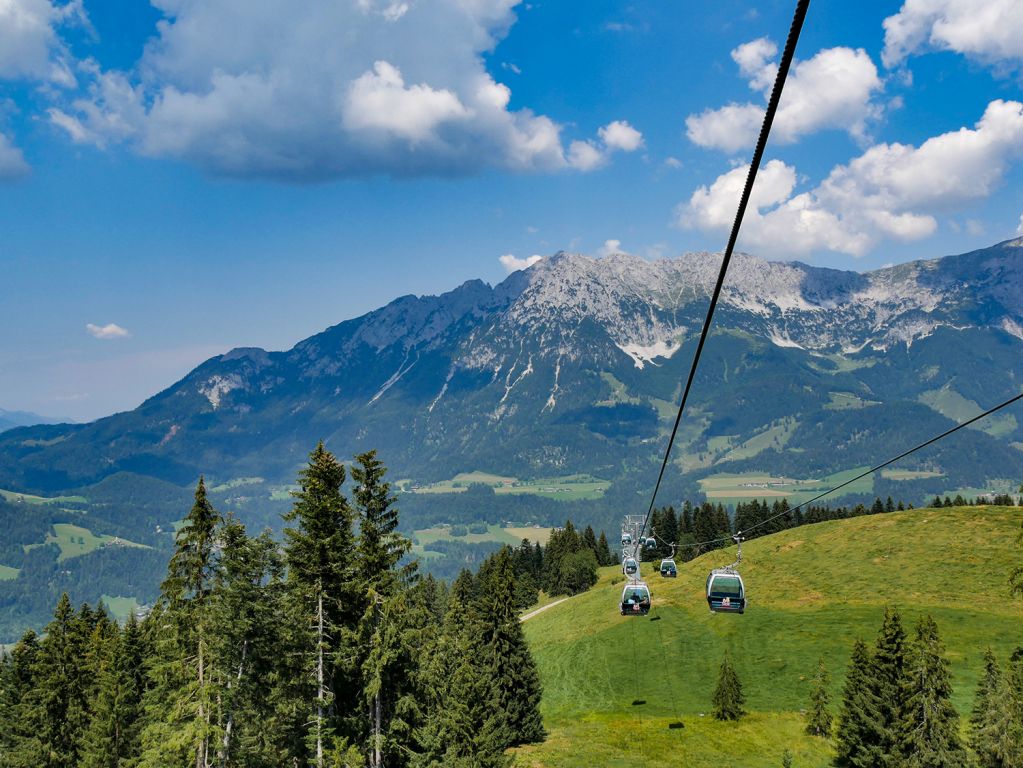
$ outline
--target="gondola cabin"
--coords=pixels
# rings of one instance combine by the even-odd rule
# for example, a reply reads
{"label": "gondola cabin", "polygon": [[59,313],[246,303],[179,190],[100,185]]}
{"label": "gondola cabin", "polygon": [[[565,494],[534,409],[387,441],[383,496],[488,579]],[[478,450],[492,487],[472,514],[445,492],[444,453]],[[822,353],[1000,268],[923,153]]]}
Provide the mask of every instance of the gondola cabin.
{"label": "gondola cabin", "polygon": [[628,557],[623,560],[623,572],[627,575],[631,576],[637,574],[639,570],[639,566],[637,560],[632,557]]}
{"label": "gondola cabin", "polygon": [[645,615],[649,612],[651,603],[650,591],[646,584],[640,582],[627,584],[623,590],[621,601],[621,615]]}
{"label": "gondola cabin", "polygon": [[707,580],[707,600],[711,612],[743,614],[746,606],[746,597],[744,585],[741,575],[732,568],[713,569]]}
{"label": "gondola cabin", "polygon": [[673,559],[665,559],[661,562],[659,571],[662,577],[669,577],[673,578],[677,577],[677,569],[676,564]]}
{"label": "gondola cabin", "polygon": [[632,538],[630,534],[623,532],[622,535],[621,542],[623,547],[628,546],[632,544]]}
{"label": "gondola cabin", "polygon": [[644,544],[645,549],[655,549],[657,544],[655,539],[652,537],[650,537],[645,539]]}

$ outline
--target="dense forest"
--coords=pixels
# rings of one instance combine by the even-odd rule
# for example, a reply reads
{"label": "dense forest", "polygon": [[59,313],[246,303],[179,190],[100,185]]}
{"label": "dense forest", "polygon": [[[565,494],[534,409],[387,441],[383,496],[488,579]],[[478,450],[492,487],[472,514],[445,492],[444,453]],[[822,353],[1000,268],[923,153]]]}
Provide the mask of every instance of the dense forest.
{"label": "dense forest", "polygon": [[535,547],[503,548],[484,561],[475,575],[464,570],[450,587],[429,576],[421,577],[406,557],[411,543],[397,532],[397,509],[375,451],[357,456],[350,470],[353,485],[349,499],[343,491],[347,470],[321,443],[311,454],[285,522],[283,544],[265,532],[253,538],[235,518],[217,513],[200,479],[191,509],[180,529],[155,608],[140,621],[132,616],[123,627],[112,621],[103,606],[75,608],[65,593],[43,635],[27,632],[0,664],[0,763],[4,768],[132,766],[354,766],[503,765],[507,747],[543,738],[538,675],[521,629],[517,607],[536,600],[536,588],[552,579],[564,590],[584,588],[595,579],[596,556],[569,525],[552,539],[551,558]]}

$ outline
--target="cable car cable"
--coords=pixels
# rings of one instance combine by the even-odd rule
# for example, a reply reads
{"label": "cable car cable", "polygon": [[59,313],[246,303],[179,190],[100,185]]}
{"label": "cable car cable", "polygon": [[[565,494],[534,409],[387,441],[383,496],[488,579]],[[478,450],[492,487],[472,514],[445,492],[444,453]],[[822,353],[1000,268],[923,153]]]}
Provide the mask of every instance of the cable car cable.
{"label": "cable car cable", "polygon": [[[863,472],[852,478],[825,491],[810,499],[751,525],[740,531],[736,535],[745,534],[770,522],[786,514],[790,514],[827,496],[867,476],[943,439],[958,431],[1023,399],[1023,391],[984,412],[961,423]],[[691,544],[681,544],[679,548],[693,548],[732,541],[733,537],[729,536]]]}
{"label": "cable car cable", "polygon": [[796,46],[808,8],[810,0],[798,0],[761,129],[753,155],[747,177],[713,292],[674,423],[641,532],[645,531],[655,504],[658,491],[662,481],[704,347],[711,325],[715,309],[720,296],[727,271],[737,240],[739,232],[766,146],[767,141],[778,107],[783,89],[794,55]]}

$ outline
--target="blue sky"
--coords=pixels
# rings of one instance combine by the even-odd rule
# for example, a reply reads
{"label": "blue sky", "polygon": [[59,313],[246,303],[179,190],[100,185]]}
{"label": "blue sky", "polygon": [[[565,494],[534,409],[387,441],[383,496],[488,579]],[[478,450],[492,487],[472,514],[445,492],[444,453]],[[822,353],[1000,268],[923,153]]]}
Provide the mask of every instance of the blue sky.
{"label": "blue sky", "polygon": [[[495,283],[523,260],[565,249],[599,255],[615,248],[649,258],[722,248],[793,2],[515,2],[511,0],[310,0],[301,4],[252,0],[159,0],[152,5],[101,0],[10,0],[0,4],[0,324],[0,406],[84,420],[133,407],[205,358],[238,345],[278,349],[406,293],[439,293],[473,277]],[[918,0],[852,3],[816,0],[810,10],[740,248],[770,257],[859,270],[982,247],[1016,235],[1023,211],[1023,5],[1010,0]]]}

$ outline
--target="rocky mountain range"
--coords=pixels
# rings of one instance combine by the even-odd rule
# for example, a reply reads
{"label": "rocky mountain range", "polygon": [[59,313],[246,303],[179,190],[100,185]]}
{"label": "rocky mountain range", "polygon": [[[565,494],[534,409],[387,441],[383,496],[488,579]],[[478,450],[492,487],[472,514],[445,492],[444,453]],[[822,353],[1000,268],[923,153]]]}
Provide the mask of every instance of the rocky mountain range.
{"label": "rocky mountain range", "polygon": [[[288,483],[318,439],[343,456],[377,447],[395,476],[426,484],[474,469],[527,478],[584,472],[641,490],[659,460],[721,258],[719,254],[695,253],[652,262],[622,253],[599,259],[562,251],[494,286],[472,280],[441,296],[404,296],[375,311],[327,329],[282,352],[242,347],[211,359],[134,410],[86,424],[24,427],[0,435],[0,488],[44,494],[81,493],[116,476],[121,484],[161,482],[186,487],[202,472],[219,484],[253,476]],[[1018,391],[1023,383],[1023,240],[1011,240],[980,251],[858,273],[735,255],[676,454],[672,481],[677,492],[698,493],[698,480],[714,473],[758,470],[813,478],[875,461]],[[907,464],[933,476],[902,484],[898,490],[919,494],[1023,478],[1023,416],[1007,413]]]}

